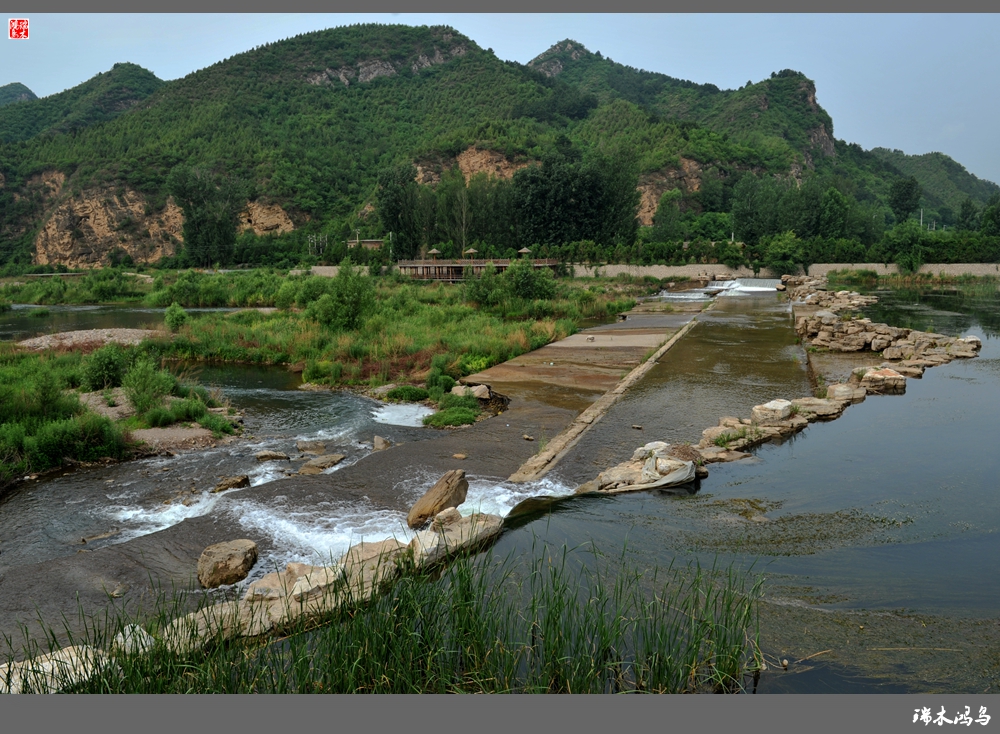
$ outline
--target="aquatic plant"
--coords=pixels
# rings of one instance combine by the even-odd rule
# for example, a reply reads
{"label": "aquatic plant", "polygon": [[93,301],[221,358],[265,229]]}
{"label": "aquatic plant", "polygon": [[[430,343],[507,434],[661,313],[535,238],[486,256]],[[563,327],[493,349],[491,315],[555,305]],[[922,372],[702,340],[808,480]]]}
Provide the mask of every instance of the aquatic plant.
{"label": "aquatic plant", "polygon": [[[213,642],[190,652],[171,651],[160,635],[147,652],[117,648],[113,660],[98,660],[90,677],[67,688],[70,693],[501,693],[738,692],[761,667],[757,610],[761,582],[731,568],[638,568],[621,557],[613,558],[548,547],[528,556],[499,558],[490,553],[463,557],[430,574],[403,567],[403,575],[366,603],[360,591],[344,586],[331,588],[332,610],[319,616],[293,615],[273,639],[232,638],[232,622],[224,612],[210,621],[206,637]],[[140,619],[113,612],[86,621],[82,632],[49,633],[50,647],[58,637],[70,644],[88,644],[103,650],[132,623],[158,634],[177,616],[189,610],[188,596],[164,594]],[[31,653],[41,652],[41,645],[28,643]],[[132,635],[140,638],[146,630],[131,628]]]}

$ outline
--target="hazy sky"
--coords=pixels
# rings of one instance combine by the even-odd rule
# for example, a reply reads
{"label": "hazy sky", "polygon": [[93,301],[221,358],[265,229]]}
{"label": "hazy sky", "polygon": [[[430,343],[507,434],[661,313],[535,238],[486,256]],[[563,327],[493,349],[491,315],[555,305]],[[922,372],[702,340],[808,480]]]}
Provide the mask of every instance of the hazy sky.
{"label": "hazy sky", "polygon": [[856,15],[538,14],[161,14],[11,14],[7,16],[30,18],[30,38],[26,41],[0,40],[0,85],[19,80],[41,97],[72,87],[124,60],[138,64],[169,81],[261,44],[309,31],[361,22],[400,23],[410,25],[449,24],[504,59],[526,62],[560,40],[572,38],[618,62],[727,89],[763,79],[772,72],[791,67],[816,81],[818,102],[833,116],[836,137],[868,147],[900,148],[908,153],[945,152],[980,177],[1000,183],[1000,146],[995,132],[1000,114],[1000,14]]}

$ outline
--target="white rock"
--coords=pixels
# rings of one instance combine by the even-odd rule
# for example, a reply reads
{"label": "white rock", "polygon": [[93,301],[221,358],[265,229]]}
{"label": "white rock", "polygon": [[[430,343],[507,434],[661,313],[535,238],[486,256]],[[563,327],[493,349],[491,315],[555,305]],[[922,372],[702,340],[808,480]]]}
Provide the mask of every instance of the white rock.
{"label": "white rock", "polygon": [[757,423],[764,423],[780,421],[787,419],[791,413],[792,403],[784,399],[776,399],[764,404],[755,406],[752,410],[751,417],[752,422]]}

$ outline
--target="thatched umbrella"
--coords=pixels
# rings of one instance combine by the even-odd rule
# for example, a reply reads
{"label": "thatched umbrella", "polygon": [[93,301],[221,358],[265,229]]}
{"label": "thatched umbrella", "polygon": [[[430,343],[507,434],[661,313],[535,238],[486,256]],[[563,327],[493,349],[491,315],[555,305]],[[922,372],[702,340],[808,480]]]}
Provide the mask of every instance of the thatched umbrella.
{"label": "thatched umbrella", "polygon": [[532,252],[529,248],[525,247],[519,250],[518,249],[518,253],[522,255],[528,255]]}
{"label": "thatched umbrella", "polygon": [[436,261],[436,255],[441,254],[441,253],[438,249],[434,248],[427,252],[427,254],[433,255],[433,260]]}
{"label": "thatched umbrella", "polygon": [[478,254],[478,251],[472,248],[470,248],[464,251],[465,256],[466,255],[473,255]]}

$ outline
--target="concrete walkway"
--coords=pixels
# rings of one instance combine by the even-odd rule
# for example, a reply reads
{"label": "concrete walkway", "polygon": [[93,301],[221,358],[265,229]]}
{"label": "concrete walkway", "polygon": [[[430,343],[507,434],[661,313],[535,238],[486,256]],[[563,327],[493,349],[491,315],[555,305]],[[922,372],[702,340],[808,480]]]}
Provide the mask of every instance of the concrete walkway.
{"label": "concrete walkway", "polygon": [[519,393],[534,385],[542,388],[565,406],[567,392],[576,397],[575,408],[580,411],[575,420],[527,461],[510,477],[511,481],[530,481],[542,477],[589,430],[628,389],[652,368],[660,357],[696,323],[695,316],[706,303],[692,303],[683,305],[684,312],[657,313],[641,306],[627,314],[625,320],[590,328],[501,364],[461,379],[466,384],[486,384],[501,394]]}

